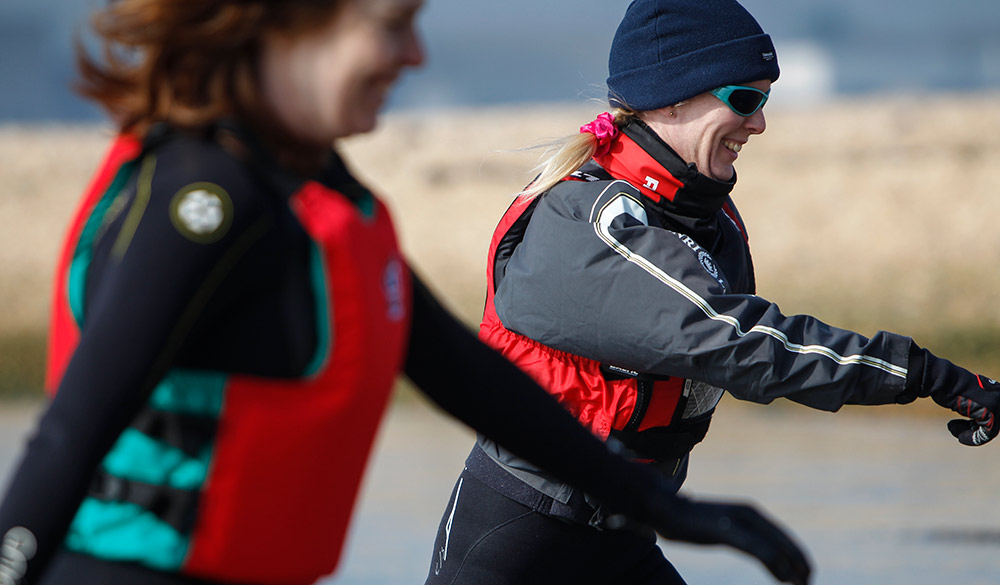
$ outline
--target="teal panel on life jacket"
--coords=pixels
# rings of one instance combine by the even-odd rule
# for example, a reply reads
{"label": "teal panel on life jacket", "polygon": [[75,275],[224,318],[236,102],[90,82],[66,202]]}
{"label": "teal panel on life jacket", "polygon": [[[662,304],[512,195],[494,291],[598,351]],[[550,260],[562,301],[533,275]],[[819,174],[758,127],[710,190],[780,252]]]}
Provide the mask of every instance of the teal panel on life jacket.
{"label": "teal panel on life jacket", "polygon": [[93,255],[92,249],[94,241],[114,200],[122,190],[132,174],[136,161],[132,161],[121,166],[108,188],[95,205],[83,228],[68,269],[69,273],[67,281],[69,303],[74,319],[78,325],[82,325],[84,316],[86,277]]}
{"label": "teal panel on life jacket", "polygon": [[64,546],[72,551],[112,561],[133,561],[160,570],[178,570],[187,554],[189,540],[160,519],[153,513],[134,504],[125,502],[104,502],[87,497],[81,505],[67,535]]}
{"label": "teal panel on life jacket", "polygon": [[[88,497],[79,508],[67,534],[65,546],[70,550],[109,560],[135,562],[161,570],[175,570],[180,568],[188,549],[190,535],[180,533],[152,512],[130,502],[100,500]],[[193,455],[133,428],[126,428],[102,461],[102,470],[116,477],[133,481],[185,490],[199,490],[206,479],[214,445],[208,442],[197,454]],[[174,369],[169,372],[152,392],[147,408],[198,416],[217,417],[221,410],[227,378],[220,372]]]}
{"label": "teal panel on life jacket", "polygon": [[342,194],[346,196],[355,206],[365,218],[370,220],[374,215],[376,206],[375,203],[376,200],[373,193],[363,185],[359,183],[348,183],[338,187]]}
{"label": "teal panel on life jacket", "polygon": [[181,369],[182,368],[171,369],[154,390],[149,401],[150,407],[166,411],[194,415],[217,417],[221,412],[227,375],[223,372]]}
{"label": "teal panel on life jacket", "polygon": [[321,251],[315,242],[311,242],[310,253],[310,271],[311,283],[316,309],[315,314],[317,338],[317,347],[316,352],[305,370],[304,375],[310,377],[320,372],[327,358],[332,336],[331,321],[328,317],[329,309],[328,305],[327,280]]}
{"label": "teal panel on life jacket", "polygon": [[163,485],[186,490],[198,489],[206,477],[212,446],[208,446],[196,457],[191,457],[179,449],[165,444],[132,428],[125,430],[120,436],[115,445],[105,458],[102,465],[105,471],[116,477],[149,484]]}

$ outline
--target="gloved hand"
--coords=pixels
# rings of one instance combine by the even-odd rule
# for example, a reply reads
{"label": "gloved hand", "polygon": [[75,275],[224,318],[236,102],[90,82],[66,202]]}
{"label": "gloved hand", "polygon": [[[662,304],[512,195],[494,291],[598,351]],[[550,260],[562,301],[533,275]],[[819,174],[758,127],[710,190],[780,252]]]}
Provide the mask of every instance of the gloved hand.
{"label": "gloved hand", "polygon": [[656,531],[664,538],[700,544],[723,544],[743,551],[757,558],[772,574],[778,581],[795,585],[808,585],[811,567],[803,551],[784,530],[768,519],[750,505],[733,503],[696,501],[680,496],[658,499],[663,505],[661,510],[652,514]]}
{"label": "gloved hand", "polygon": [[968,418],[952,420],[948,424],[949,431],[964,445],[977,446],[987,443],[1000,433],[1000,423],[996,420],[1000,409],[1000,385],[994,380],[971,372],[914,345],[909,358],[909,371],[906,384],[907,389],[898,401],[903,403],[911,401],[915,397],[930,397],[938,404]]}
{"label": "gloved hand", "polygon": [[640,483],[645,483],[645,487],[628,499],[631,509],[626,513],[609,512],[602,525],[610,529],[626,529],[648,526],[666,539],[708,545],[727,545],[757,558],[778,581],[795,585],[808,585],[811,567],[803,551],[785,531],[750,505],[737,503],[696,501],[676,493],[678,486],[676,482],[645,466],[629,467],[634,473],[637,469],[645,476]]}
{"label": "gloved hand", "polygon": [[28,563],[34,556],[37,550],[37,544],[33,534],[27,528],[16,526],[7,531],[0,545],[0,585],[19,585],[25,576]]}

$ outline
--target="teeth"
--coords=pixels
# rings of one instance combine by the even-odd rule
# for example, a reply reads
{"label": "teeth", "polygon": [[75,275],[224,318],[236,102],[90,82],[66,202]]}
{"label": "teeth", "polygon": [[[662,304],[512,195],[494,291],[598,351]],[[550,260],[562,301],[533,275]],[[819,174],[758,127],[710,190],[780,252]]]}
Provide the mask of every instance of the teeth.
{"label": "teeth", "polygon": [[723,145],[727,148],[737,153],[741,152],[742,145],[738,143],[727,140],[723,141]]}

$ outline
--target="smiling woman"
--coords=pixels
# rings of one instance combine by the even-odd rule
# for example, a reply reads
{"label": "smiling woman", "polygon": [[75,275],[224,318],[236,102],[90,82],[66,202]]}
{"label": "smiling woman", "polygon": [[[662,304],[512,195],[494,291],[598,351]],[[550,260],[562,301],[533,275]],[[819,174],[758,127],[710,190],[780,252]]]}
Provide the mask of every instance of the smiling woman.
{"label": "smiling woman", "polygon": [[[634,0],[627,9],[610,48],[608,86],[611,111],[580,127],[580,133],[558,142],[538,175],[502,215],[491,242],[487,266],[487,296],[479,337],[520,366],[596,435],[623,447],[680,486],[686,477],[690,452],[706,435],[722,394],[764,404],[783,397],[817,409],[835,411],[845,405],[906,403],[925,396],[966,418],[950,422],[949,430],[965,445],[982,445],[999,434],[1000,388],[995,381],[960,368],[918,347],[910,338],[883,331],[871,337],[832,327],[808,315],[785,316],[774,303],[756,295],[756,280],[745,226],[730,195],[736,183],[735,163],[750,138],[766,131],[764,106],[779,72],[776,49],[755,18],[734,0]],[[684,580],[660,551],[652,531],[607,532],[603,502],[513,454],[487,436],[477,438],[441,522],[426,585],[541,585],[546,583],[682,585]]]}
{"label": "smiling woman", "polygon": [[264,94],[283,124],[301,136],[320,143],[372,130],[387,94],[404,68],[419,66],[423,60],[423,50],[412,24],[422,3],[418,0],[377,0],[363,3],[348,2],[340,9],[342,13],[305,40],[279,32],[264,37],[261,67]]}

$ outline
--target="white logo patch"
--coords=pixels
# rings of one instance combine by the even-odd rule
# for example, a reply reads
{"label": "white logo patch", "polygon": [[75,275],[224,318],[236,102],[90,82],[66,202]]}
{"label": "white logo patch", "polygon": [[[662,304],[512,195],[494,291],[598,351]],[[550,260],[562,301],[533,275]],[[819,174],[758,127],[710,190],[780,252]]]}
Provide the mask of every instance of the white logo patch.
{"label": "white logo patch", "polygon": [[654,192],[658,190],[659,181],[651,176],[645,176],[645,182],[644,186],[654,191]]}
{"label": "white logo patch", "polygon": [[217,241],[225,235],[232,220],[233,206],[229,195],[220,186],[206,182],[189,185],[175,194],[170,206],[170,218],[177,230],[188,239],[201,243],[209,243]]}
{"label": "white logo patch", "polygon": [[683,234],[677,233],[678,238],[697,254],[698,262],[714,280],[715,279],[725,290],[726,285],[714,260],[708,252],[702,248],[689,236]]}
{"label": "white logo patch", "polygon": [[199,235],[208,235],[215,231],[222,225],[224,218],[223,204],[219,196],[206,190],[201,189],[188,192],[182,196],[177,208],[179,220],[192,232]]}

